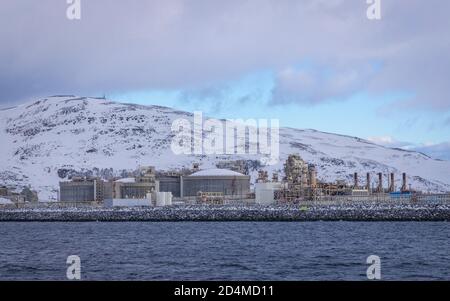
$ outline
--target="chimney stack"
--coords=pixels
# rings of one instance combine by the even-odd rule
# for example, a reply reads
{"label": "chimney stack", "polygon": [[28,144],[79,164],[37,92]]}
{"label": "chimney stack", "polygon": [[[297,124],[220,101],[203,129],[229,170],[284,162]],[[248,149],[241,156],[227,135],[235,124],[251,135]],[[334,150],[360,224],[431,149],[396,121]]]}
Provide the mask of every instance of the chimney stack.
{"label": "chimney stack", "polygon": [[395,188],[395,184],[394,173],[391,173],[390,176],[390,181],[389,192],[394,192]]}
{"label": "chimney stack", "polygon": [[402,186],[401,191],[403,192],[407,191],[406,175],[406,173],[403,173],[402,176]]}
{"label": "chimney stack", "polygon": [[382,177],[383,179],[382,173],[378,173],[378,191],[379,193],[383,192],[383,188]]}
{"label": "chimney stack", "polygon": [[367,184],[367,189],[369,192],[370,194],[371,190],[371,182],[370,173],[367,173],[367,181],[366,186]]}
{"label": "chimney stack", "polygon": [[314,165],[309,165],[308,169],[309,173],[309,184],[311,187],[312,188],[316,188],[317,186],[317,174],[316,169]]}
{"label": "chimney stack", "polygon": [[358,173],[355,172],[354,175],[354,189],[358,189]]}

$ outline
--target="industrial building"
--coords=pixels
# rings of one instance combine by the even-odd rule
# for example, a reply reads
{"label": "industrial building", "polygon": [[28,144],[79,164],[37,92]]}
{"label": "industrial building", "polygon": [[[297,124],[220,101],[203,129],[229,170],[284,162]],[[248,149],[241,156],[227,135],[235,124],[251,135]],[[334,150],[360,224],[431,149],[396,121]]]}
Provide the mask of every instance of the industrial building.
{"label": "industrial building", "polygon": [[174,198],[181,198],[182,182],[183,173],[179,172],[165,172],[167,173],[162,173],[158,174],[157,179],[159,183],[159,189],[160,191],[171,192]]}
{"label": "industrial building", "polygon": [[70,181],[60,182],[59,200],[63,202],[71,202],[75,203],[80,202],[99,202],[103,201],[104,193],[104,181],[98,178],[89,178],[75,177]]}
{"label": "industrial building", "polygon": [[196,197],[199,192],[221,193],[224,197],[246,197],[250,192],[250,176],[229,170],[227,169],[212,169],[202,170],[182,178],[182,196],[187,197]]}
{"label": "industrial building", "polygon": [[110,208],[115,207],[134,207],[157,206],[171,206],[173,196],[171,192],[160,192],[159,186],[159,182],[156,178],[155,167],[144,167],[135,172],[133,177],[104,181],[98,178],[74,178],[70,181],[60,182],[60,201],[66,203],[72,203],[76,204],[81,203],[102,203],[104,207]]}
{"label": "industrial building", "polygon": [[74,203],[85,202],[95,202],[99,203],[106,199],[145,199],[149,193],[159,190],[158,183],[155,177],[155,171],[154,167],[145,167],[140,169],[138,175],[132,178],[128,178],[108,181],[104,181],[98,178],[82,178],[78,177],[74,178],[70,181],[60,182],[60,189],[59,200],[62,202],[70,202]]}
{"label": "industrial building", "polygon": [[147,194],[157,191],[159,191],[158,182],[155,175],[155,167],[144,167],[139,170],[139,174],[135,177],[131,178],[120,179],[112,182],[112,198],[123,199],[143,199],[147,197]]}
{"label": "industrial building", "polygon": [[[159,191],[171,192],[174,198],[198,198],[201,193],[201,199],[236,198],[246,197],[250,192],[250,176],[232,170],[217,168],[200,170],[196,163],[193,169],[176,172],[168,172],[158,173],[157,178],[159,185]],[[231,162],[225,161],[224,165],[234,164],[235,162]],[[239,162],[238,166],[239,170],[243,165]]]}
{"label": "industrial building", "polygon": [[0,196],[2,199],[9,200],[11,203],[16,204],[30,203],[34,202],[38,202],[38,195],[36,191],[32,190],[28,187],[26,187],[19,193],[11,190],[7,187],[2,185],[1,187],[0,185]]}

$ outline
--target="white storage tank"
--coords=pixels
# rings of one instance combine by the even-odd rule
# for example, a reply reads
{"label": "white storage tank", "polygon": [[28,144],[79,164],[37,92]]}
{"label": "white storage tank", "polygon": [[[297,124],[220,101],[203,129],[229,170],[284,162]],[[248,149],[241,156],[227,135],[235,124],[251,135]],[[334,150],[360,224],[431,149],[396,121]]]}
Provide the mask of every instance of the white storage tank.
{"label": "white storage tank", "polygon": [[265,205],[272,205],[276,203],[275,196],[275,191],[280,190],[281,188],[281,183],[275,182],[269,182],[265,183],[256,183],[255,186],[255,200],[256,204]]}
{"label": "white storage tank", "polygon": [[165,206],[170,206],[172,205],[172,201],[173,197],[172,192],[164,192],[165,194]]}
{"label": "white storage tank", "polygon": [[165,196],[163,192],[155,192],[155,196],[156,196],[155,200],[155,204],[158,208],[159,207],[165,206]]}
{"label": "white storage tank", "polygon": [[196,197],[199,192],[206,192],[221,193],[225,196],[244,197],[250,192],[250,176],[246,175],[230,170],[213,168],[215,169],[207,169],[196,172],[188,176],[182,178],[182,186],[183,184],[182,195],[185,197]]}
{"label": "white storage tank", "polygon": [[169,206],[171,206],[173,197],[172,192],[153,192],[153,204],[158,207]]}
{"label": "white storage tank", "polygon": [[152,193],[147,193],[146,195],[146,199],[148,199],[153,206],[153,202]]}

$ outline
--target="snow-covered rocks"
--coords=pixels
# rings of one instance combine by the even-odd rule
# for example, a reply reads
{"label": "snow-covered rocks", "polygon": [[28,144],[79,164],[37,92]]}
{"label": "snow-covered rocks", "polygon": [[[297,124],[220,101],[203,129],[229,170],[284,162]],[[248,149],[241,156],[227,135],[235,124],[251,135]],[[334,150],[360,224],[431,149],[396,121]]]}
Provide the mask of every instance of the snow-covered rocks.
{"label": "snow-covered rocks", "polygon": [[450,221],[450,205],[446,204],[428,205],[424,204],[418,205],[411,204],[407,205],[401,204],[357,204],[342,206],[322,206],[318,205],[302,207],[278,206],[177,206],[154,208],[117,208],[113,209],[103,208],[47,208],[0,210],[0,221],[63,221],[67,222],[92,221],[338,221],[342,220],[349,221]]}

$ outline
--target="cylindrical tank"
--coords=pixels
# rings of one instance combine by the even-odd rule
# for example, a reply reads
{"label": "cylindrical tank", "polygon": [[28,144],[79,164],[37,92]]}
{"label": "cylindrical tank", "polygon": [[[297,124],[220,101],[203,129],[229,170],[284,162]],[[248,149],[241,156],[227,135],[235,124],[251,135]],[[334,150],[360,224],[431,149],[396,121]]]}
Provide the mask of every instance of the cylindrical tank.
{"label": "cylindrical tank", "polygon": [[163,192],[157,192],[155,193],[156,195],[156,206],[159,207],[165,206],[165,196]]}
{"label": "cylindrical tank", "polygon": [[276,203],[275,196],[275,191],[280,190],[282,186],[282,183],[278,183],[271,182],[267,183],[256,183],[255,186],[255,200],[256,204],[265,205],[271,205]]}
{"label": "cylindrical tank", "polygon": [[152,193],[147,193],[146,195],[146,199],[148,199],[149,200],[151,205],[153,206],[154,204],[152,198]]}
{"label": "cylindrical tank", "polygon": [[171,192],[165,192],[165,206],[171,206],[172,204],[172,202],[173,196]]}

